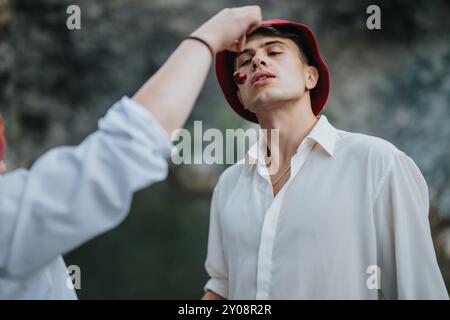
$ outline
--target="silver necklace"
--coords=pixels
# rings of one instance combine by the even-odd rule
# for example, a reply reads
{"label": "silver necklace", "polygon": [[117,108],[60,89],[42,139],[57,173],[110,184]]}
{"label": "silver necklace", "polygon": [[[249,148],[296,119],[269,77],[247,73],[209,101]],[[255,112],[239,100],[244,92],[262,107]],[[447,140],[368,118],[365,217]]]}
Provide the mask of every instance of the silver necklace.
{"label": "silver necklace", "polygon": [[291,166],[290,164],[284,172],[283,172],[281,176],[280,175],[274,183],[273,181],[273,186],[275,186],[286,174],[289,170],[290,170]]}

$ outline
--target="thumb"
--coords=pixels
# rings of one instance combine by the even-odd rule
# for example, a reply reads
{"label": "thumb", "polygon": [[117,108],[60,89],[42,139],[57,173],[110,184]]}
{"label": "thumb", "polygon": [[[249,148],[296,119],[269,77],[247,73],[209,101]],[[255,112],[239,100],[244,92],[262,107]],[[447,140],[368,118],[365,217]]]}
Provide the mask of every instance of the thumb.
{"label": "thumb", "polygon": [[243,51],[245,47],[246,41],[246,34],[244,33],[239,39],[238,41],[237,48],[238,51]]}

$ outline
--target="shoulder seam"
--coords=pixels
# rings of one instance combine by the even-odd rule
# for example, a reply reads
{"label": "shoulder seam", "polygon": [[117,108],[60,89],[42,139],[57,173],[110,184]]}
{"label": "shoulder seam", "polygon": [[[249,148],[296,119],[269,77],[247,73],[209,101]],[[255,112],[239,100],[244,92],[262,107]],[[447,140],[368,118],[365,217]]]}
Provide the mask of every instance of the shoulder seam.
{"label": "shoulder seam", "polygon": [[373,199],[372,203],[375,204],[377,200],[383,186],[389,175],[392,171],[398,156],[403,154],[405,153],[399,150],[393,156],[388,165],[378,184],[373,194],[372,199]]}

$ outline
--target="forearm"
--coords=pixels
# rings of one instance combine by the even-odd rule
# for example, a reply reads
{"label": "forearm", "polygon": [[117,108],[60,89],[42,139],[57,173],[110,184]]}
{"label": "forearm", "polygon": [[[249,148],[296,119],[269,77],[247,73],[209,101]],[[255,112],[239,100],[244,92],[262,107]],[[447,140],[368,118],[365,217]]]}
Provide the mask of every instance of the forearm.
{"label": "forearm", "polygon": [[176,49],[165,63],[139,90],[133,97],[134,100],[149,109],[165,130],[171,135],[175,129],[182,127],[190,113],[206,79],[212,60],[211,54],[207,47],[199,41],[193,40],[185,40]]}

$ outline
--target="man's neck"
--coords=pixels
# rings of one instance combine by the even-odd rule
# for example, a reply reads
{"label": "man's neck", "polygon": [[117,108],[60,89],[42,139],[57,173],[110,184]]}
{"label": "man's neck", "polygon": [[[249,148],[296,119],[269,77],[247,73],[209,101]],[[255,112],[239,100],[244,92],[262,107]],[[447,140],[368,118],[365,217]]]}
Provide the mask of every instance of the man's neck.
{"label": "man's neck", "polygon": [[[267,139],[269,148],[271,155],[270,159],[277,161],[280,169],[290,162],[291,157],[295,154],[300,144],[307,135],[311,132],[318,120],[311,109],[309,99],[306,102],[301,100],[294,104],[280,106],[257,116],[262,129],[267,129],[268,133]],[[279,134],[278,143],[271,144],[271,133],[270,129],[279,129]]]}

